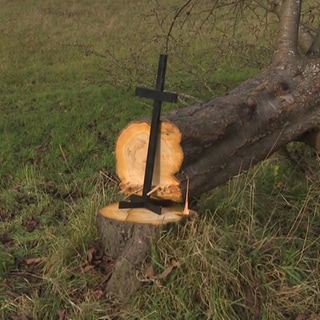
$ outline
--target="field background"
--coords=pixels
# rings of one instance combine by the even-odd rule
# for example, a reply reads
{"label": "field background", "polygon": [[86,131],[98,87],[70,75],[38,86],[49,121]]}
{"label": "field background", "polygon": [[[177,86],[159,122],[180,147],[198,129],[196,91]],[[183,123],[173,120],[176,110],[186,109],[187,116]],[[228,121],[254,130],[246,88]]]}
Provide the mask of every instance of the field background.
{"label": "field background", "polygon": [[153,246],[150,264],[158,274],[168,268],[174,259],[181,264],[167,278],[145,285],[123,309],[103,292],[108,270],[108,260],[101,258],[95,226],[95,214],[99,208],[119,199],[113,152],[117,134],[129,121],[150,114],[149,102],[134,97],[134,88],[138,85],[154,86],[158,55],[167,48],[169,55],[166,89],[177,91],[180,98],[178,106],[164,104],[164,111],[205,100],[212,96],[225,93],[238,83],[258,73],[268,62],[274,50],[276,29],[274,18],[265,16],[265,11],[224,6],[212,12],[212,1],[192,1],[176,20],[168,43],[167,36],[171,24],[184,1],[117,0],[41,1],[0,0],[0,226],[0,319],[291,319],[319,319],[320,276],[318,243],[320,230],[319,203],[319,160],[314,152],[296,143],[243,175],[239,176],[200,199],[199,219],[180,229],[177,236],[167,232]]}

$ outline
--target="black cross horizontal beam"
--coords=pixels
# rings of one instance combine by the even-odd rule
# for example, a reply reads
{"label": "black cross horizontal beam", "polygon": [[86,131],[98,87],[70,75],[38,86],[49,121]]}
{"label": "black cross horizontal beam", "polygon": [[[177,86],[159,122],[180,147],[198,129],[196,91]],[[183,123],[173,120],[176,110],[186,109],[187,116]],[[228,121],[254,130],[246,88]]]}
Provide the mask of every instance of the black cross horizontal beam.
{"label": "black cross horizontal beam", "polygon": [[176,93],[171,92],[161,91],[156,90],[143,87],[137,87],[136,90],[135,95],[139,97],[145,98],[152,99],[156,101],[167,102],[176,103],[178,100],[178,94]]}
{"label": "black cross horizontal beam", "polygon": [[158,214],[161,214],[161,205],[157,203],[153,203],[150,199],[147,199],[147,200],[142,197],[136,195],[132,195],[129,197],[130,201],[131,202],[125,201],[120,201],[119,204],[119,209],[140,208],[145,208]]}

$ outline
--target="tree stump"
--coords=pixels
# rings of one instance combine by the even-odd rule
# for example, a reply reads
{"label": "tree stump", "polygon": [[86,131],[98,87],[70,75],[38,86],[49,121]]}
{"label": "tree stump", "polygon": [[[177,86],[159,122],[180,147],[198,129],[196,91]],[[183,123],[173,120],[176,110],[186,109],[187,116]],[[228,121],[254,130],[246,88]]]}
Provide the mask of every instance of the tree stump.
{"label": "tree stump", "polygon": [[[152,188],[149,193],[150,200],[162,205],[161,214],[157,214],[145,208],[133,208],[119,209],[119,203],[114,203],[99,210],[97,217],[97,228],[105,254],[115,261],[112,274],[106,286],[107,293],[125,303],[133,293],[141,286],[142,282],[137,279],[137,272],[142,269],[143,264],[150,254],[150,245],[152,240],[156,240],[163,230],[167,229],[174,225],[182,223],[190,216],[195,216],[195,212],[188,209],[188,206],[182,206],[177,203],[182,201],[182,194],[179,181],[174,176],[180,169],[183,159],[183,154],[180,144],[181,134],[177,127],[168,121],[161,122],[152,183]],[[116,171],[121,181],[120,186],[121,192],[127,195],[142,195],[150,128],[149,122],[131,122],[120,134],[117,140],[115,153],[116,157]]]}
{"label": "tree stump", "polygon": [[150,255],[150,249],[151,241],[157,239],[163,230],[167,230],[174,224],[185,222],[190,216],[194,216],[196,212],[190,211],[186,214],[183,207],[163,207],[161,216],[144,208],[124,209],[118,209],[118,203],[114,203],[103,208],[98,212],[97,221],[98,231],[105,254],[113,259],[115,262],[112,275],[106,286],[106,292],[112,296],[116,297],[120,302],[126,302],[135,291],[141,286],[142,282],[138,280],[137,272],[141,271],[143,264]]}

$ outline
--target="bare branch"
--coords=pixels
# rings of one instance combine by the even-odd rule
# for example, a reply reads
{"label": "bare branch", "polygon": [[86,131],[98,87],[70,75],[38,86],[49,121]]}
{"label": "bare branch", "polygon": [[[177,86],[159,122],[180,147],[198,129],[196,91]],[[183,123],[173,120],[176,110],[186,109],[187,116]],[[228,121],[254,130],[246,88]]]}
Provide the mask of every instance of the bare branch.
{"label": "bare branch", "polygon": [[312,56],[310,55],[318,57],[320,56],[320,27],[319,27],[316,35],[308,51],[307,50],[307,55]]}
{"label": "bare branch", "polygon": [[298,35],[300,19],[301,7],[301,0],[284,0],[281,6],[280,14],[279,29],[278,45],[278,49],[275,55],[275,62],[280,64],[289,63],[297,59],[298,55]]}
{"label": "bare branch", "polygon": [[166,52],[168,51],[169,41],[171,34],[173,28],[175,23],[178,18],[188,6],[191,2],[193,0],[187,0],[177,11],[171,23],[169,30],[167,34],[166,41]]}

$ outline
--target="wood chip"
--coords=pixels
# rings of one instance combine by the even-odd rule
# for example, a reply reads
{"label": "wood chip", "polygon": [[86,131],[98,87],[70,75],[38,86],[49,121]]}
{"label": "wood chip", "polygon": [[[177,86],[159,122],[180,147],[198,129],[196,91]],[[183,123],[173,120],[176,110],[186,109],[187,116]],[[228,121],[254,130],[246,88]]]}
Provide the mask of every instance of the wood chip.
{"label": "wood chip", "polygon": [[34,264],[36,264],[41,262],[46,258],[42,257],[35,257],[31,258],[28,258],[24,259],[25,264],[29,265]]}

